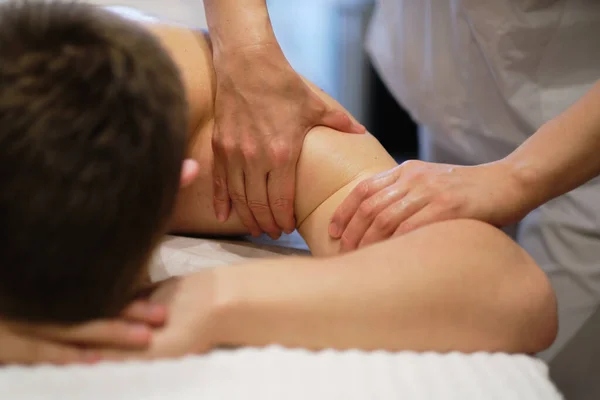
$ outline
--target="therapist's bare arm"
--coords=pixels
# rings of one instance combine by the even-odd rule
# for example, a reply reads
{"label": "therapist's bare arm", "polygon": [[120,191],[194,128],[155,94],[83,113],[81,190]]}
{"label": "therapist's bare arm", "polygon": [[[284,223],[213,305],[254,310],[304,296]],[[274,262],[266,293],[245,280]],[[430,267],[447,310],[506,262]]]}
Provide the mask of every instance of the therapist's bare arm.
{"label": "therapist's bare arm", "polygon": [[600,82],[599,80],[587,94],[567,110],[541,127],[538,131],[503,161],[514,178],[526,194],[527,206],[531,209],[562,194],[574,189],[600,174]]}
{"label": "therapist's bare arm", "polygon": [[394,235],[400,235],[430,223],[456,218],[469,218],[481,220],[497,226],[508,225],[517,222],[536,207],[583,184],[600,173],[600,81],[585,96],[562,114],[545,124],[515,151],[502,160],[478,166],[463,166],[411,161],[380,175],[367,179],[342,203],[333,216],[330,231],[331,236],[341,241],[343,250],[350,250],[379,241]]}
{"label": "therapist's bare arm", "polygon": [[295,196],[295,170],[304,137],[313,126],[323,125],[351,133],[362,133],[365,128],[352,122],[345,113],[329,107],[311,91],[288,63],[273,33],[265,0],[203,0],[214,50],[213,58],[216,75],[215,121],[212,137],[212,145],[215,152],[213,176],[214,189],[213,204],[217,218],[224,223],[229,217],[231,204],[250,233],[256,235],[263,231],[276,239],[282,231],[291,232],[295,227],[293,204]]}

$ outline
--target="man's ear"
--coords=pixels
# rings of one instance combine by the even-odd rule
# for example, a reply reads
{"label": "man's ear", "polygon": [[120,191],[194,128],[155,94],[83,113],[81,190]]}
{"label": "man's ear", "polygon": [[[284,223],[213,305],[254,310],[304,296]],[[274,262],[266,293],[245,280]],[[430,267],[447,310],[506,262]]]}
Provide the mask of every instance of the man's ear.
{"label": "man's ear", "polygon": [[197,161],[192,159],[185,159],[182,164],[180,182],[180,188],[184,188],[188,186],[193,183],[198,176],[199,170],[199,165]]}

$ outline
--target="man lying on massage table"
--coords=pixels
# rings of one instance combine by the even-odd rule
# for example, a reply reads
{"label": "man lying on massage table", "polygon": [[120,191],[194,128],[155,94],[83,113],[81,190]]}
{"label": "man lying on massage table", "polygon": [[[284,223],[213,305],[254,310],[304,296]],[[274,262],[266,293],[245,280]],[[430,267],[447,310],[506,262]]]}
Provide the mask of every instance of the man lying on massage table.
{"label": "man lying on massage table", "polygon": [[[210,269],[162,283],[150,295],[150,301],[166,305],[169,316],[167,322],[153,331],[151,344],[144,340],[140,349],[122,350],[109,345],[141,344],[133,337],[116,336],[123,322],[104,322],[126,309],[126,317],[152,322],[137,306],[125,309],[146,282],[148,259],[165,231],[224,235],[248,233],[235,216],[223,225],[214,218],[211,175],[214,74],[207,35],[179,27],[148,23],[145,28],[87,4],[0,4],[0,211],[0,313],[5,319],[0,326],[0,360],[7,362],[72,362],[102,358],[169,357],[218,347],[280,345],[313,349],[348,348],[397,350],[538,352],[551,344],[557,330],[554,294],[545,276],[529,256],[499,230],[475,221],[441,222],[342,256],[327,232],[330,215],[354,186],[365,177],[393,168],[394,161],[372,136],[343,134],[326,128],[315,128],[307,135],[297,171],[295,214],[299,231],[316,257],[260,260],[229,267]],[[334,107],[340,107],[324,93],[320,94]],[[115,328],[104,337],[105,328]]]}

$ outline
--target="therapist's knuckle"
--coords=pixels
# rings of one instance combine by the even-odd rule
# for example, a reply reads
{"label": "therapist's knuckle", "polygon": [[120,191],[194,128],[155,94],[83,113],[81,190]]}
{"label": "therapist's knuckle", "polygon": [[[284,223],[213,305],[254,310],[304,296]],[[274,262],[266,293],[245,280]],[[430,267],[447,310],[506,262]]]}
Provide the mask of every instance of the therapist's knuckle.
{"label": "therapist's knuckle", "polygon": [[393,219],[386,213],[380,213],[375,219],[373,223],[375,228],[379,231],[382,232],[388,232],[393,230],[394,228],[393,224]]}
{"label": "therapist's knuckle", "polygon": [[400,170],[401,169],[405,171],[410,171],[419,169],[423,163],[419,160],[406,160],[408,161],[404,161],[400,166]]}
{"label": "therapist's knuckle", "polygon": [[230,191],[229,195],[231,199],[232,203],[233,203],[237,205],[245,205],[247,202],[246,196],[243,194],[239,192],[235,191]]}
{"label": "therapist's knuckle", "polygon": [[269,157],[275,168],[281,167],[287,164],[291,157],[291,148],[290,144],[280,142],[276,142],[269,145],[268,152]]}
{"label": "therapist's knuckle", "polygon": [[263,214],[269,211],[270,209],[269,205],[264,202],[255,200],[248,200],[248,207],[255,213]]}
{"label": "therapist's knuckle", "polygon": [[364,180],[357,185],[354,191],[355,195],[361,199],[363,199],[369,196],[371,191],[371,186],[372,188],[371,182],[368,180]]}
{"label": "therapist's knuckle", "polygon": [[364,201],[359,207],[358,212],[359,216],[364,219],[370,219],[374,217],[376,212],[375,206],[374,206],[372,202],[368,201]]}
{"label": "therapist's knuckle", "polygon": [[293,203],[292,199],[284,197],[278,196],[272,200],[272,204],[273,208],[281,210],[287,210],[291,208],[292,208]]}
{"label": "therapist's knuckle", "polygon": [[216,153],[221,154],[227,154],[227,155],[231,154],[235,151],[236,147],[236,142],[227,138],[217,137],[213,137],[212,146],[213,144],[213,149]]}
{"label": "therapist's knuckle", "polygon": [[240,148],[241,154],[245,160],[252,163],[256,161],[260,158],[259,155],[259,149],[257,145],[253,143],[243,143]]}
{"label": "therapist's knuckle", "polygon": [[225,197],[226,197],[227,184],[226,179],[220,174],[215,177],[214,181],[216,190],[215,195],[215,197],[221,199]]}

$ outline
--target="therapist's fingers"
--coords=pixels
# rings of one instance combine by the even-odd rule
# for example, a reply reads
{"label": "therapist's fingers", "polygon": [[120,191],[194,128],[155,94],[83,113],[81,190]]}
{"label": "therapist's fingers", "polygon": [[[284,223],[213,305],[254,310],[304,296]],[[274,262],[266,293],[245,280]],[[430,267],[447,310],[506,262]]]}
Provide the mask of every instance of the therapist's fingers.
{"label": "therapist's fingers", "polygon": [[334,107],[326,107],[324,110],[319,124],[341,132],[357,134],[363,134],[366,132],[366,128],[361,124],[352,120],[347,113]]}
{"label": "therapist's fingers", "polygon": [[457,217],[452,209],[449,210],[441,207],[433,203],[431,203],[407,219],[398,226],[394,233],[394,236],[403,235],[420,228],[433,223],[454,219]]}
{"label": "therapist's fingers", "polygon": [[427,197],[416,193],[411,193],[400,200],[395,202],[379,213],[365,233],[358,247],[363,247],[386,239],[394,235],[398,227],[414,215],[420,212],[423,208],[427,206]]}
{"label": "therapist's fingers", "polygon": [[269,235],[274,240],[278,239],[281,235],[281,230],[276,224],[274,217],[271,211],[267,190],[267,184],[268,174],[257,173],[248,171],[245,182],[246,186],[246,193],[248,206],[252,213],[261,230]]}
{"label": "therapist's fingers", "polygon": [[231,200],[228,192],[227,179],[227,171],[225,165],[225,158],[224,151],[219,141],[217,141],[215,136],[213,136],[212,146],[214,155],[213,168],[213,205],[217,219],[221,222],[225,222],[229,218],[231,210]]}
{"label": "therapist's fingers", "polygon": [[261,232],[260,228],[251,211],[248,206],[246,194],[245,176],[243,170],[240,168],[229,165],[227,178],[229,195],[231,199],[233,208],[234,208],[243,224],[249,231],[251,235],[255,237],[260,236]]}
{"label": "therapist's fingers", "polygon": [[347,226],[342,236],[341,240],[340,249],[345,252],[356,249],[363,238],[368,229],[374,222],[377,217],[392,204],[401,200],[406,196],[407,190],[405,186],[398,184],[388,186],[377,192],[365,201],[363,201]]}
{"label": "therapist's fingers", "polygon": [[399,166],[365,180],[359,183],[337,209],[332,218],[329,228],[329,235],[335,239],[340,239],[344,233],[349,223],[357,213],[362,203],[379,191],[396,182],[399,175]]}
{"label": "therapist's fingers", "polygon": [[274,170],[269,173],[268,186],[268,194],[270,207],[273,212],[277,225],[283,229],[285,233],[290,234],[295,230],[296,226],[294,215],[294,206],[295,186],[296,182],[295,163],[292,168],[283,167]]}

